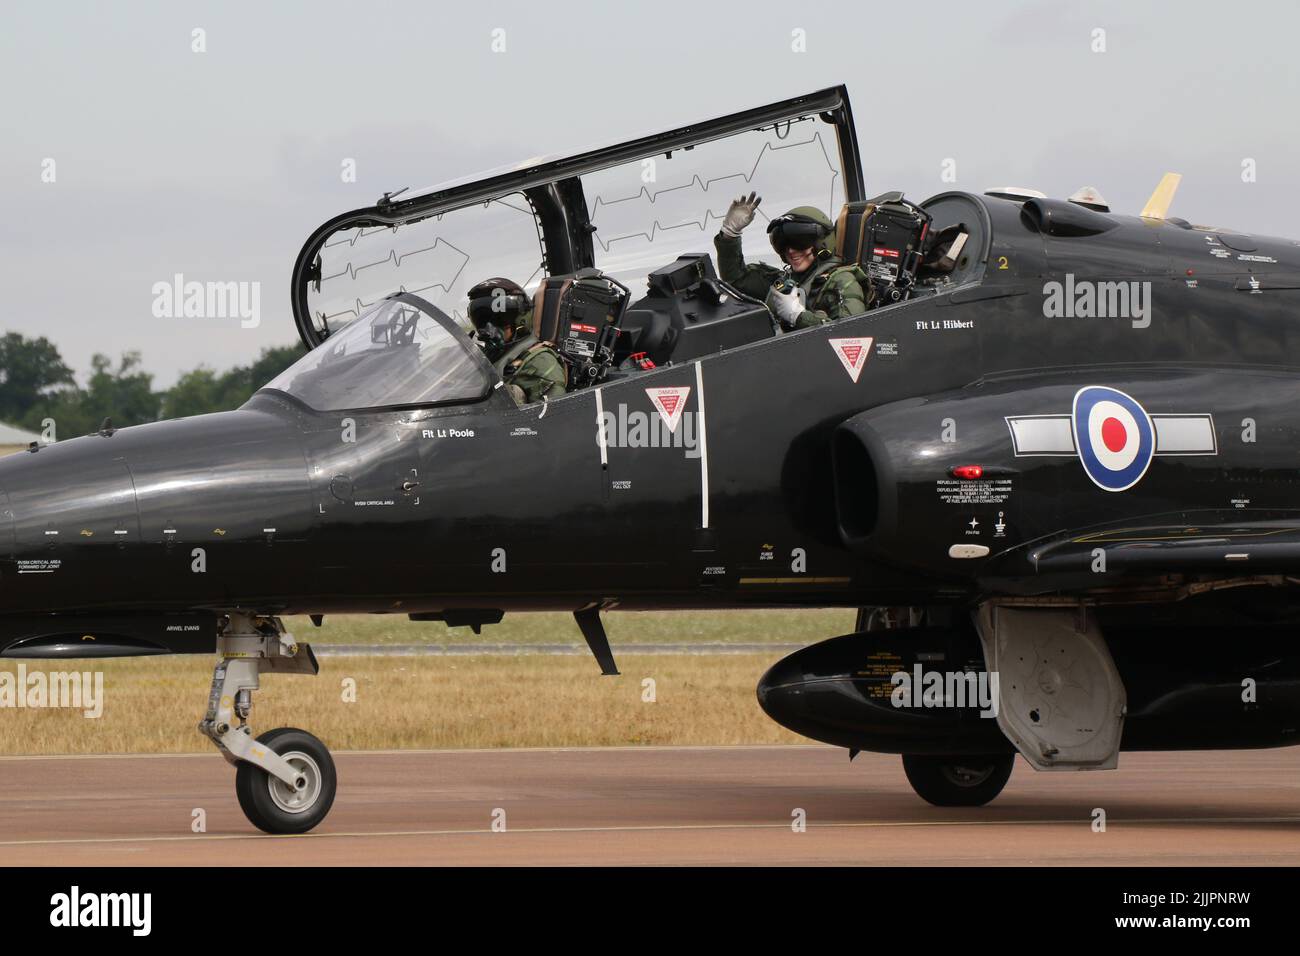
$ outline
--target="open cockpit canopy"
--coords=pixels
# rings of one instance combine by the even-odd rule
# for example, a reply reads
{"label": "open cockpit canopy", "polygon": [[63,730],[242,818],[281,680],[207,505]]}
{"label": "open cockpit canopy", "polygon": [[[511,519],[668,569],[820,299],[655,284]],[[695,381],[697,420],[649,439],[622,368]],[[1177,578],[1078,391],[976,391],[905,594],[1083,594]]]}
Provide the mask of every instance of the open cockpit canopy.
{"label": "open cockpit canopy", "polygon": [[566,157],[530,160],[518,166],[426,189],[387,194],[373,206],[341,214],[318,228],[303,247],[292,274],[292,301],[298,332],[309,349],[338,332],[381,299],[398,292],[414,293],[464,323],[467,290],[487,277],[506,276],[532,292],[543,277],[595,267],[640,293],[650,273],[686,253],[708,252],[732,198],[757,189],[763,197],[758,222],[745,235],[746,258],[775,261],[762,226],[793,206],[815,204],[833,218],[844,203],[863,199],[860,165],[846,89],[836,87]]}

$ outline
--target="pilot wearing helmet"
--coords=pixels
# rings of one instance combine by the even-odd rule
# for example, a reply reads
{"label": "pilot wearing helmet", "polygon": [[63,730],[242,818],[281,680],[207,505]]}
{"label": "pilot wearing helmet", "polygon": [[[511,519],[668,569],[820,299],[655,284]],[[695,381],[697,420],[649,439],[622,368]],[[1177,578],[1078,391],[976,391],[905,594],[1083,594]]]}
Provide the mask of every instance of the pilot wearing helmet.
{"label": "pilot wearing helmet", "polygon": [[522,405],[560,396],[566,392],[567,373],[558,353],[548,344],[539,341],[531,330],[532,301],[523,288],[509,279],[497,277],[479,283],[469,290],[468,314],[475,331],[475,337],[516,402]]}
{"label": "pilot wearing helmet", "polygon": [[752,193],[732,201],[715,241],[721,278],[739,291],[756,298],[764,298],[769,309],[786,330],[808,328],[867,311],[869,279],[858,265],[848,264],[834,255],[834,225],[824,213],[812,206],[797,207],[771,221],[767,231],[774,250],[787,265],[788,271],[763,263],[745,263],[742,250],[741,231],[752,222],[761,198]]}

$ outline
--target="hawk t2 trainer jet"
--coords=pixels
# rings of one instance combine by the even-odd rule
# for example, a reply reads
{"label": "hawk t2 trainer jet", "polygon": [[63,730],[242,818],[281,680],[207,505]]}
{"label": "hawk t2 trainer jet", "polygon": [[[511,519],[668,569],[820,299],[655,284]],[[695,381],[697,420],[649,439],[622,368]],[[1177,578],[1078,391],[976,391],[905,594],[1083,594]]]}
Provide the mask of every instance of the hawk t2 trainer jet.
{"label": "hawk t2 trainer jet", "polygon": [[[1300,245],[1191,223],[1167,215],[1177,178],[1168,177],[1139,217],[1112,212],[1094,189],[1057,200],[1029,190],[947,191],[916,204],[897,192],[868,197],[846,89],[839,87],[619,144],[421,191],[399,190],[327,222],[310,235],[293,269],[291,296],[298,329],[310,352],[236,411],[101,432],[0,460],[0,649],[6,657],[57,658],[217,652],[202,730],[236,767],[236,794],[251,823],[271,833],[306,832],[327,815],[337,779],[328,749],[305,730],[251,731],[251,697],[263,672],[317,673],[311,647],[285,633],[283,614],[386,613],[478,629],[513,611],[570,610],[605,673],[617,673],[600,613],[620,609],[858,607],[858,628],[778,661],[757,685],[762,709],[795,732],[849,749],[898,753],[916,792],[936,805],[982,805],[1004,787],[1017,751],[1037,770],[1111,769],[1124,749],[1246,748],[1293,744],[1300,724],[1300,659],[1291,642],[1300,607],[1300,378],[1290,357],[1300,345]],[[761,192],[760,219],[812,205],[836,225],[822,252],[862,270],[869,306],[862,314],[787,333],[710,253],[733,196]],[[522,336],[559,356],[565,388],[531,403],[468,330],[466,291],[495,276],[528,289]],[[743,237],[744,258],[781,267],[758,228]]]}

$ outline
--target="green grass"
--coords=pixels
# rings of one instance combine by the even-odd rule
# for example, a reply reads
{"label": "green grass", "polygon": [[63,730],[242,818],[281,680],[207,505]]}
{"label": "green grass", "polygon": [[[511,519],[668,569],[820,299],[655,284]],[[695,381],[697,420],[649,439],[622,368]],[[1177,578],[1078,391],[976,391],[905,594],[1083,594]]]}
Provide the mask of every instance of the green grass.
{"label": "green grass", "polygon": [[[711,643],[811,643],[853,631],[855,612],[850,609],[801,609],[797,610],[770,610],[611,612],[602,615],[612,645],[617,649],[618,643],[706,644]],[[448,628],[443,622],[411,622],[403,615],[356,615],[326,616],[323,628],[315,628],[307,617],[287,617],[284,624],[297,639],[318,644],[339,643],[374,644],[581,644],[583,640],[571,613],[557,612],[507,614],[501,624],[484,627],[481,635],[475,635],[469,627]]]}

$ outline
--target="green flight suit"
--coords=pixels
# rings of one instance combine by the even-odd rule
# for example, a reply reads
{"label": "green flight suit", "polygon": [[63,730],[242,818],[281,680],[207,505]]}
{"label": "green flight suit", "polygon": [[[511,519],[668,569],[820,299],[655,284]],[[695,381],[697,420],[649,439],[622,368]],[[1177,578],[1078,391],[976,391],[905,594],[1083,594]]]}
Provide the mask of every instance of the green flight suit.
{"label": "green flight suit", "polygon": [[[795,329],[807,328],[867,312],[868,294],[864,289],[866,278],[860,267],[845,264],[835,256],[822,256],[808,272],[791,274],[805,291],[805,310],[796,321]],[[720,232],[714,239],[721,278],[742,293],[763,301],[783,270],[770,264],[744,262],[741,238],[732,238]]]}
{"label": "green flight suit", "polygon": [[567,373],[558,353],[548,345],[539,342],[533,334],[529,332],[510,342],[505,353],[493,364],[511,393],[521,405],[562,396],[566,391]]}

